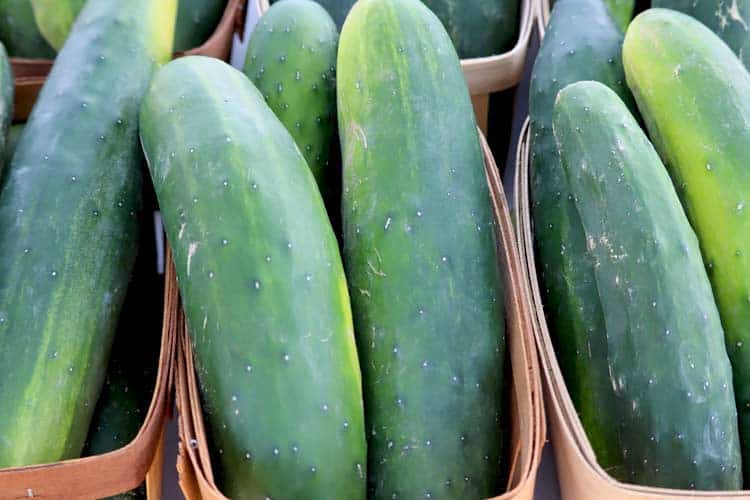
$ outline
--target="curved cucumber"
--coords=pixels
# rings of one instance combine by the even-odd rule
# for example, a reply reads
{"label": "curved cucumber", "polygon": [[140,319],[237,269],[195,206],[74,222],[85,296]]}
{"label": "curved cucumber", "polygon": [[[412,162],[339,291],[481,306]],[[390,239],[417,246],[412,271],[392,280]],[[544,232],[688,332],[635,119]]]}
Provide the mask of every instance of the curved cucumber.
{"label": "curved cucumber", "polygon": [[746,68],[750,68],[750,1],[746,0],[652,0],[652,7],[676,10],[691,16],[701,22],[715,33],[739,56]]}
{"label": "curved cucumber", "polygon": [[625,84],[620,54],[623,38],[601,0],[560,0],[554,5],[547,30],[532,72],[530,94],[532,193],[532,210],[537,261],[542,287],[545,311],[566,385],[600,464],[615,477],[623,477],[624,472],[616,468],[620,460],[617,430],[611,423],[619,419],[614,401],[603,403],[612,395],[608,372],[608,348],[603,339],[595,334],[604,330],[604,318],[599,303],[597,287],[591,279],[594,263],[587,251],[581,220],[570,194],[552,132],[552,111],[557,92],[568,84],[583,80],[595,80],[606,84],[633,107],[632,99]]}
{"label": "curved cucumber", "polygon": [[178,16],[175,30],[174,51],[185,51],[198,47],[210,38],[220,21],[227,4],[227,0],[179,0]]}
{"label": "curved cucumber", "polygon": [[425,4],[434,12],[441,21],[450,35],[458,54],[462,58],[484,57],[499,54],[510,50],[516,42],[518,30],[518,20],[519,0],[423,0]]}
{"label": "curved cucumber", "polygon": [[80,455],[104,376],[108,354],[136,252],[137,220],[142,188],[140,150],[137,134],[137,109],[156,65],[171,58],[172,33],[167,29],[176,15],[176,0],[132,0],[124,4],[103,0],[89,0],[54,66],[29,119],[0,192],[0,314],[0,434],[0,467],[50,462]]}
{"label": "curved cucumber", "polygon": [[39,30],[46,40],[55,50],[59,51],[62,47],[69,34],[73,24],[84,5],[86,0],[30,0],[33,10],[35,20]]}
{"label": "curved cucumber", "polygon": [[260,20],[250,39],[244,71],[265,97],[268,104],[291,134],[304,156],[322,191],[329,191],[328,166],[332,140],[336,126],[336,107],[335,72],[337,52],[338,34],[334,22],[323,8],[312,0],[285,0],[272,6]]}
{"label": "curved cucumber", "polygon": [[171,62],[157,75],[141,109],[141,135],[174,256],[179,283],[190,330],[213,453],[218,466],[221,490],[231,498],[320,498],[363,499],[365,491],[365,441],[360,372],[354,340],[349,297],[337,244],[313,177],[291,136],[268,108],[262,96],[242,73],[213,58],[190,57]]}
{"label": "curved cucumber", "polygon": [[623,52],[626,74],[653,141],[669,170],[690,220],[698,236],[724,326],[728,351],[733,367],[746,477],[750,477],[750,299],[750,210],[744,207],[750,200],[750,111],[750,76],[739,60],[719,38],[699,22],[681,13],[664,9],[652,9],[634,19],[626,37]]}
{"label": "curved cucumber", "polygon": [[354,312],[364,376],[369,443],[369,483],[372,498],[487,498],[497,493],[504,417],[502,394],[505,351],[502,284],[495,249],[495,227],[469,93],[452,42],[438,20],[419,0],[359,0],[352,10],[341,35],[338,64],[338,109],[344,171],[343,219],[345,259],[353,297]]}
{"label": "curved cucumber", "polygon": [[603,338],[608,348],[610,390],[613,397],[602,400],[601,405],[615,404],[619,419],[603,422],[617,428],[623,481],[651,486],[706,490],[736,490],[742,487],[740,448],[731,369],[724,344],[722,326],[696,238],[669,177],[652,145],[617,94],[599,82],[579,82],[561,90],[554,106],[554,131],[572,198],[581,220],[589,255],[596,264],[589,279],[597,286],[605,328],[592,334]]}
{"label": "curved cucumber", "polygon": [[0,39],[7,49],[8,53],[11,57],[50,59],[55,57],[56,52],[47,42],[39,31],[34,15],[30,0],[0,0]]}

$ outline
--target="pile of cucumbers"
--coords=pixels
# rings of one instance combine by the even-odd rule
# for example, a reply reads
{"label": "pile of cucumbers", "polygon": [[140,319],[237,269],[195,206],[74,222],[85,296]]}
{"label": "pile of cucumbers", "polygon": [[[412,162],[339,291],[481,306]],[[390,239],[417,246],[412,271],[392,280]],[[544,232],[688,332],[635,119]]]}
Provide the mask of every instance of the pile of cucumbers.
{"label": "pile of cucumbers", "polygon": [[[498,262],[496,230],[476,121],[454,42],[438,17],[419,0],[359,0],[348,13],[341,35],[329,12],[313,0],[280,0],[264,15],[251,37],[244,72],[209,57],[173,58],[178,0],[85,0],[57,55],[52,71],[23,130],[13,129],[0,153],[7,160],[0,187],[0,415],[0,468],[47,463],[121,447],[139,427],[153,382],[159,331],[145,325],[161,308],[148,216],[158,202],[173,255],[191,341],[218,488],[230,498],[486,498],[501,493],[507,472],[504,438],[508,431],[503,271]],[[2,135],[6,137],[12,109],[12,74],[4,53],[0,65]],[[510,23],[500,28],[510,40],[515,32],[516,13],[500,4]],[[506,49],[494,36],[482,44],[489,54]]]}
{"label": "pile of cucumbers", "polygon": [[739,490],[750,475],[750,317],[750,223],[745,206],[750,197],[750,75],[743,64],[750,10],[741,2],[660,0],[633,20],[614,17],[603,0],[556,0],[533,70],[530,95],[531,137],[531,200],[537,261],[546,314],[567,386],[601,467],[618,480],[650,486],[706,490]]}

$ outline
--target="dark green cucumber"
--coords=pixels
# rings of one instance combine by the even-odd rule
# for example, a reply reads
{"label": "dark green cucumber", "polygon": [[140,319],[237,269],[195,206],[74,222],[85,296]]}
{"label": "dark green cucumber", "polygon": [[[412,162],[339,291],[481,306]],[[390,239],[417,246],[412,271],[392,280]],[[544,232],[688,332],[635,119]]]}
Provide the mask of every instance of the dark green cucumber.
{"label": "dark green cucumber", "polygon": [[519,19],[519,0],[422,0],[425,4],[434,12],[441,21],[450,35],[458,54],[462,58],[470,58],[490,56],[508,51],[513,47],[517,39]]}
{"label": "dark green cucumber", "polygon": [[620,456],[616,428],[609,424],[619,419],[615,403],[602,404],[611,393],[608,371],[607,344],[596,334],[604,329],[604,320],[598,299],[598,291],[592,279],[594,263],[587,251],[585,238],[579,215],[570,195],[552,132],[552,109],[557,92],[568,84],[583,80],[595,80],[606,84],[634,107],[625,83],[620,53],[623,38],[601,0],[558,0],[554,5],[548,27],[532,72],[530,92],[531,148],[531,193],[537,268],[539,272],[546,315],[567,387],[600,464],[615,477],[623,477],[623,472],[615,468]]}
{"label": "dark green cucumber", "polygon": [[[155,264],[156,260],[154,234],[151,211],[144,210],[141,224],[140,247],[132,279],[120,317],[104,384],[89,431],[83,456],[98,455],[121,448],[133,440],[142,426],[153,394],[157,374],[160,348],[163,295],[163,279],[156,273]],[[114,500],[146,499],[145,484],[133,490],[110,498]]]}
{"label": "dark green cucumber", "polygon": [[[637,484],[680,489],[737,490],[742,488],[741,456],[731,368],[724,344],[720,318],[696,238],[669,177],[654,148],[617,94],[599,82],[578,82],[561,90],[554,106],[554,133],[573,202],[579,214],[589,257],[596,263],[588,279],[596,285],[605,328],[593,332],[608,348],[610,396],[600,401],[601,406],[614,404],[619,418],[602,422],[616,429],[620,452],[619,479]],[[596,412],[590,419],[608,418],[606,414]],[[579,301],[590,298],[579,295],[574,298]]]}
{"label": "dark green cucumber", "polygon": [[[318,3],[323,6],[332,17],[336,23],[338,29],[341,29],[348,14],[356,0],[314,0]],[[271,0],[271,4],[276,3],[281,0]]]}
{"label": "dark green cucumber", "polygon": [[158,73],[145,100],[141,112],[141,135],[172,250],[190,331],[207,422],[221,490],[231,498],[364,499],[366,449],[360,373],[353,333],[350,303],[338,246],[314,179],[292,137],[274,115],[259,92],[242,73],[215,59],[191,56],[171,63]]}
{"label": "dark green cucumber", "polygon": [[174,51],[185,51],[198,47],[210,38],[220,21],[227,4],[227,0],[179,0],[178,16],[175,30]]}
{"label": "dark green cucumber", "polygon": [[746,0],[652,0],[652,7],[676,10],[691,16],[701,22],[719,36],[739,57],[746,68],[750,68],[750,1]]}
{"label": "dark green cucumber", "polygon": [[624,33],[633,17],[635,6],[635,0],[603,0],[618,27]]}
{"label": "dark green cucumber", "polygon": [[137,248],[137,220],[142,188],[142,160],[137,133],[137,110],[156,65],[171,58],[172,27],[176,12],[176,0],[132,0],[126,3],[113,3],[109,0],[89,0],[57,60],[29,118],[0,191],[0,316],[0,442],[0,467],[50,462],[80,456],[105,373],[106,363]]}
{"label": "dark green cucumber", "polygon": [[41,34],[54,49],[59,51],[65,42],[78,15],[85,4],[86,0],[30,0],[33,10],[35,20]]}
{"label": "dark green cucumber", "polygon": [[336,127],[336,106],[335,71],[337,53],[338,35],[334,22],[323,8],[312,0],[284,0],[273,5],[261,18],[250,39],[244,71],[265,97],[268,104],[290,133],[302,152],[322,191],[329,191],[328,166],[332,140]]}
{"label": "dark green cucumber", "polygon": [[727,347],[734,371],[734,384],[738,407],[746,479],[750,477],[750,211],[745,205],[750,201],[750,100],[750,75],[730,49],[710,30],[689,16],[665,9],[652,9],[633,20],[622,49],[626,74],[653,141],[671,174],[692,225],[697,233],[725,330]]}
{"label": "dark green cucumber", "polygon": [[418,0],[359,0],[352,10],[341,35],[338,64],[338,112],[344,170],[343,216],[345,261],[352,292],[359,351],[362,359],[369,443],[368,469],[371,498],[487,498],[499,492],[502,429],[506,426],[502,394],[505,352],[502,283],[495,247],[495,227],[472,106],[456,52],[440,21]]}
{"label": "dark green cucumber", "polygon": [[8,53],[12,57],[43,59],[51,59],[55,57],[56,52],[47,42],[39,31],[34,15],[30,0],[0,0],[0,39],[7,49]]}

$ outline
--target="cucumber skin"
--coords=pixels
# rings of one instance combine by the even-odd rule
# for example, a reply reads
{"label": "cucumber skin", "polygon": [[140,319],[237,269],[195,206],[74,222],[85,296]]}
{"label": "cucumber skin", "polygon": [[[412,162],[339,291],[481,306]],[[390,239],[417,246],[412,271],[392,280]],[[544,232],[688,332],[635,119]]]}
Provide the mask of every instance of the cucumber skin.
{"label": "cucumber skin", "polygon": [[742,488],[740,446],[730,364],[723,341],[722,325],[696,238],[669,177],[653,147],[617,94],[599,82],[578,82],[559,92],[554,108],[554,133],[570,190],[582,222],[590,256],[596,263],[593,279],[599,291],[599,301],[604,317],[605,329],[594,333],[604,338],[609,350],[610,382],[619,417],[616,422],[606,422],[618,429],[624,480],[641,485],[681,489],[718,490],[738,490]]}
{"label": "cucumber skin", "polygon": [[7,49],[8,53],[11,57],[16,57],[40,59],[53,59],[57,53],[47,42],[39,31],[31,4],[31,0],[0,0],[0,39]]}
{"label": "cucumber skin", "polygon": [[[21,137],[0,195],[0,252],[6,257],[0,261],[0,368],[5,375],[0,379],[0,467],[52,462],[80,456],[98,394],[103,383],[110,346],[136,252],[137,238],[136,214],[140,206],[142,160],[137,138],[137,110],[157,61],[171,57],[171,33],[165,42],[170,17],[176,16],[176,1],[136,0],[116,7],[108,0],[89,0],[76,27],[57,59]],[[128,59],[128,71],[122,71],[121,60]]]}
{"label": "cucumber skin", "polygon": [[291,134],[311,169],[322,192],[330,192],[329,160],[332,140],[336,130],[336,99],[335,74],[338,40],[338,33],[332,19],[320,5],[311,0],[285,0],[275,4],[261,18],[249,41],[247,56],[243,70],[264,96],[267,103]]}
{"label": "cucumber skin", "polygon": [[[339,30],[341,29],[349,12],[356,1],[357,0],[314,0],[324,7],[334,20]],[[278,3],[280,0],[271,0],[271,4]]]}
{"label": "cucumber skin", "polygon": [[605,3],[611,15],[621,32],[625,32],[629,24],[633,17],[635,6],[635,0],[604,0]]}
{"label": "cucumber skin", "polygon": [[744,0],[652,0],[652,7],[669,9],[679,11],[696,19],[713,31],[727,44],[742,61],[746,68],[750,68],[750,1]]}
{"label": "cucumber skin", "polygon": [[609,423],[619,419],[615,403],[603,404],[611,394],[606,342],[596,334],[605,328],[596,285],[591,279],[594,274],[594,263],[587,251],[585,237],[578,212],[571,198],[552,132],[552,109],[558,91],[571,83],[583,80],[593,80],[608,84],[633,110],[635,106],[626,85],[621,59],[622,36],[601,0],[558,0],[553,7],[548,27],[532,71],[529,106],[531,130],[531,208],[533,217],[537,268],[539,272],[545,311],[558,359],[569,392],[600,465],[613,476],[623,478],[625,473],[616,467],[620,460],[617,432]]}
{"label": "cucumber skin", "polygon": [[9,127],[7,134],[5,136],[5,144],[3,152],[4,159],[3,162],[3,172],[7,172],[10,166],[18,142],[25,126],[25,124],[15,124]]}
{"label": "cucumber skin", "polygon": [[[750,476],[750,341],[750,224],[744,204],[750,199],[750,131],[746,125],[750,120],[750,76],[739,60],[719,38],[699,22],[681,13],[664,9],[652,9],[634,19],[626,37],[623,52],[627,80],[635,96],[651,137],[671,175],[692,225],[697,233],[724,327],[728,352],[733,368],[746,480]],[[689,115],[683,106],[682,102],[691,102]]]}
{"label": "cucumber skin", "polygon": [[242,73],[213,58],[190,57],[171,62],[157,75],[141,110],[141,134],[172,250],[190,331],[220,488],[229,498],[365,498],[366,447],[360,373],[354,338],[348,293],[337,244],[313,177],[293,139],[265,103],[262,96]]}
{"label": "cucumber skin", "polygon": [[175,31],[174,51],[185,51],[198,47],[208,40],[216,29],[226,8],[227,0],[179,0],[177,23]]}
{"label": "cucumber skin", "polygon": [[519,19],[519,0],[423,0],[426,6],[432,10],[441,21],[451,37],[461,59],[483,57],[500,54],[512,49],[517,39]]}
{"label": "cucumber skin", "polygon": [[39,30],[44,38],[53,49],[59,51],[65,42],[78,15],[85,4],[86,0],[30,0],[32,7],[35,21]]}
{"label": "cucumber skin", "polygon": [[344,161],[342,214],[344,225],[344,254],[353,300],[356,327],[363,370],[369,443],[369,498],[442,498],[485,498],[498,493],[502,430],[505,416],[502,397],[505,352],[502,285],[496,253],[495,227],[469,93],[454,48],[438,19],[419,0],[360,0],[352,10],[340,38],[337,90],[340,134]]}

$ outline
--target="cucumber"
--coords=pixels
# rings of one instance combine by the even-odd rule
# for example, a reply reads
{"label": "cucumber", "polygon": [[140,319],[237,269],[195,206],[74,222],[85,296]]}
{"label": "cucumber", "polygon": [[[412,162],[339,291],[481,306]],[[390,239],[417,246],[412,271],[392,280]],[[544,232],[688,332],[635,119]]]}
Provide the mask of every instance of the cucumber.
{"label": "cucumber", "polygon": [[692,225],[697,233],[724,327],[728,352],[734,369],[734,385],[738,408],[746,478],[750,477],[750,302],[750,223],[745,205],[750,199],[750,130],[747,125],[750,121],[750,75],[728,46],[707,28],[689,16],[667,9],[652,9],[637,17],[631,24],[624,43],[623,56],[628,83],[633,91],[653,142],[669,170]]}
{"label": "cucumber", "polygon": [[40,32],[51,47],[58,51],[61,49],[70,32],[71,28],[79,13],[87,0],[30,0],[33,10],[35,20]]}
{"label": "cucumber", "polygon": [[177,23],[175,30],[174,51],[186,51],[200,46],[209,39],[216,29],[227,6],[227,0],[179,0]]}
{"label": "cucumber", "polygon": [[715,33],[739,56],[746,68],[750,68],[750,1],[746,0],[652,0],[652,7],[676,10],[693,17],[708,27]]}
{"label": "cucumber", "polygon": [[450,35],[458,54],[462,58],[472,58],[489,56],[503,53],[513,48],[517,39],[519,19],[519,0],[423,0],[425,4],[434,12],[441,21]]}
{"label": "cucumber", "polygon": [[611,395],[611,385],[608,374],[607,345],[596,333],[605,330],[604,318],[600,307],[596,285],[591,279],[594,263],[588,254],[581,220],[570,194],[552,132],[552,109],[558,91],[571,83],[583,80],[599,81],[609,86],[632,107],[636,107],[625,84],[621,56],[622,36],[601,0],[558,0],[554,5],[547,30],[532,71],[529,106],[531,129],[531,201],[537,262],[546,316],[551,332],[557,357],[569,392],[599,463],[615,477],[624,477],[624,472],[616,468],[620,461],[617,431],[610,423],[620,419],[613,401],[603,404]]}
{"label": "cucumber", "polygon": [[604,0],[605,3],[618,28],[624,33],[633,17],[635,6],[635,0]]}
{"label": "cucumber", "polygon": [[[336,23],[338,29],[341,29],[348,14],[356,0],[314,0],[318,3],[323,6],[332,17]],[[276,3],[280,0],[271,0],[271,4]]]}
{"label": "cucumber", "polygon": [[502,395],[505,352],[502,282],[495,247],[495,227],[472,106],[456,52],[440,21],[418,0],[359,0],[352,10],[341,35],[338,59],[338,114],[344,164],[342,214],[344,225],[344,249],[363,370],[369,442],[368,462],[370,498],[486,498],[499,493],[501,438],[506,416]]}
{"label": "cucumber", "polygon": [[194,56],[172,62],[157,74],[141,109],[141,136],[172,249],[190,332],[210,439],[221,491],[230,498],[364,499],[365,490],[366,450],[361,380],[353,332],[349,297],[337,244],[314,179],[294,141],[244,74],[215,59]]}
{"label": "cucumber", "polygon": [[272,6],[261,18],[250,39],[244,69],[245,73],[265,97],[268,104],[290,133],[301,151],[314,175],[322,192],[329,191],[329,160],[332,140],[336,126],[336,100],[335,75],[338,35],[334,22],[324,9],[313,0],[285,0]]}
{"label": "cucumber", "polygon": [[80,456],[105,373],[107,358],[137,249],[137,220],[142,188],[142,162],[137,133],[137,111],[156,65],[171,58],[172,27],[176,14],[176,0],[132,0],[126,3],[114,3],[109,0],[89,0],[54,66],[27,123],[0,193],[0,278],[0,400],[0,468],[50,462]]}
{"label": "cucumber", "polygon": [[39,31],[34,15],[30,0],[0,0],[0,40],[5,46],[9,55],[13,57],[41,59],[51,59],[55,57],[56,52],[48,43]]}
{"label": "cucumber", "polygon": [[573,202],[579,212],[589,256],[596,264],[589,280],[596,284],[599,294],[597,304],[604,318],[604,329],[594,332],[607,345],[612,398],[600,400],[602,406],[614,403],[619,419],[603,423],[617,428],[622,475],[621,480],[655,487],[708,490],[737,490],[742,488],[741,456],[731,368],[723,341],[722,326],[696,238],[669,177],[653,147],[617,94],[599,82],[578,82],[561,90],[554,106],[553,130]]}

